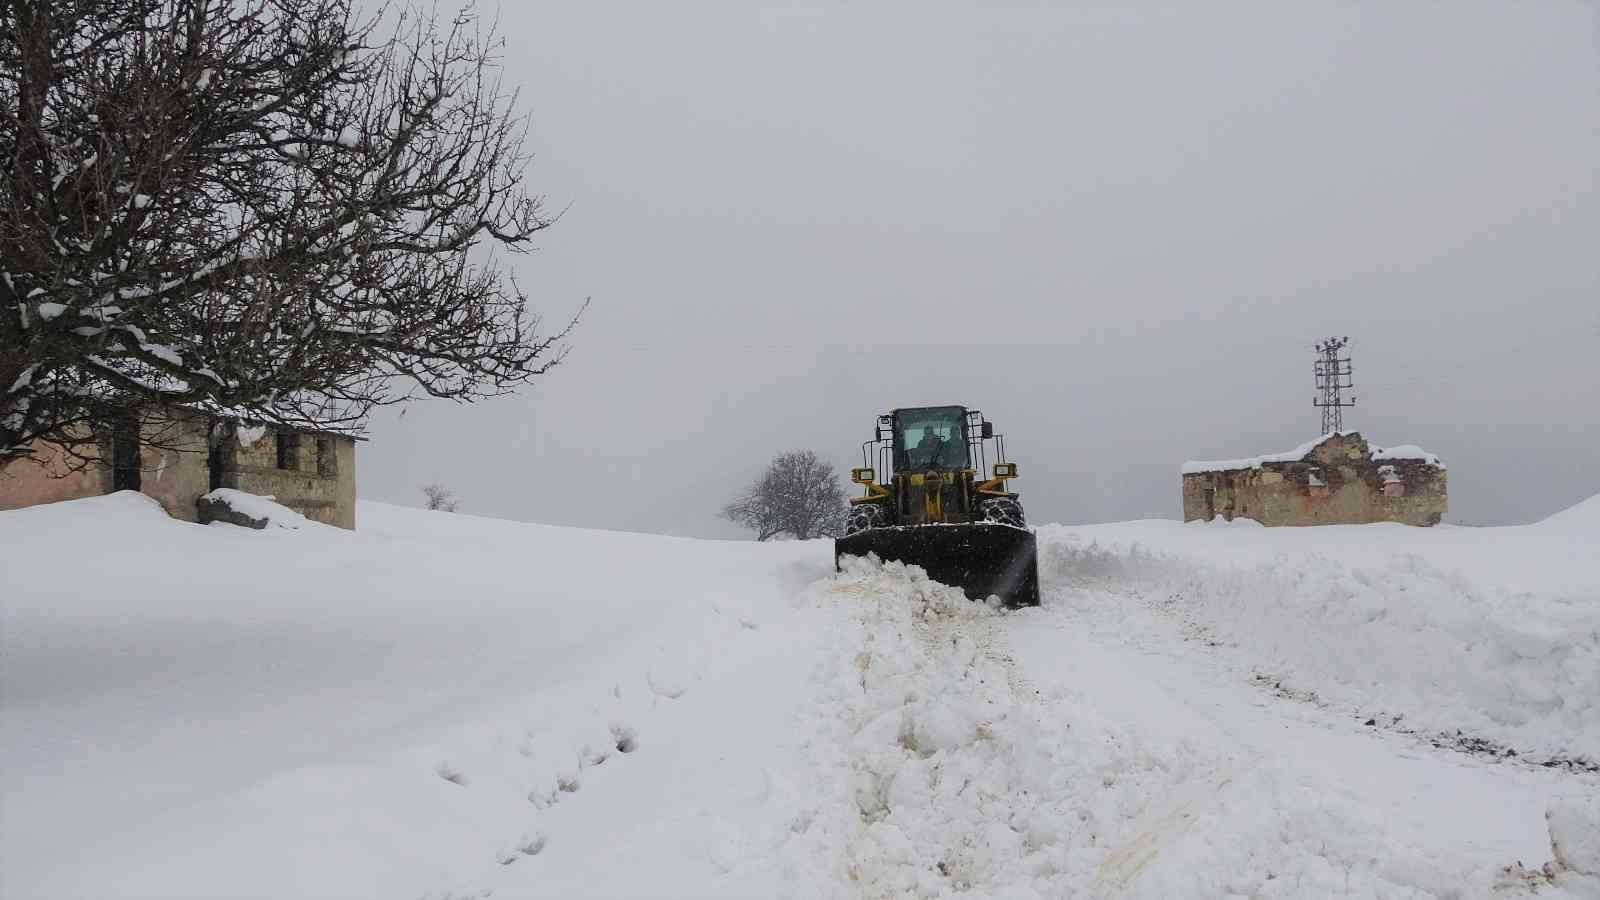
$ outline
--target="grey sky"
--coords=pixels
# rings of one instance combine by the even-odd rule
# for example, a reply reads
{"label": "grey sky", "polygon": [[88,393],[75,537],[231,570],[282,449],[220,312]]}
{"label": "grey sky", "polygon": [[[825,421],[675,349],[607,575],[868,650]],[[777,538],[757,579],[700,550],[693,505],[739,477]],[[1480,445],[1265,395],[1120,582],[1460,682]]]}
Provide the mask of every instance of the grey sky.
{"label": "grey sky", "polygon": [[531,182],[563,216],[534,255],[507,260],[552,324],[592,297],[567,363],[517,396],[469,407],[429,401],[379,416],[362,451],[360,494],[410,504],[429,479],[452,485],[470,512],[543,522],[709,536],[742,536],[714,513],[779,450],[809,446],[847,470],[878,412],[894,406],[957,402],[981,408],[1006,432],[1031,520],[1074,522],[1180,515],[1180,462],[1288,449],[1318,432],[1310,372],[1312,342],[1333,333],[1352,336],[1359,404],[1345,420],[1377,443],[1421,443],[1450,465],[1452,522],[1529,522],[1600,490],[1600,13],[1593,4],[1189,4],[1177,11],[979,9],[930,3],[798,8],[738,4],[506,4],[507,71],[533,121]]}

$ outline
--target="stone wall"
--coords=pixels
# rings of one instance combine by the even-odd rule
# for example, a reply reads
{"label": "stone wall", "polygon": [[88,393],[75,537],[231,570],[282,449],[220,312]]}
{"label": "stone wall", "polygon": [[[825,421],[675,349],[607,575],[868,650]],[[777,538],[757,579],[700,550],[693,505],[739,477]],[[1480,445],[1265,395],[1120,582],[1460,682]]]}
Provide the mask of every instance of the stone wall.
{"label": "stone wall", "polygon": [[1374,459],[1372,449],[1358,433],[1329,435],[1296,460],[1270,460],[1235,468],[1185,472],[1182,485],[1185,520],[1249,518],[1269,526],[1292,526],[1394,522],[1420,526],[1436,525],[1447,510],[1447,484],[1445,468],[1424,457]]}
{"label": "stone wall", "polygon": [[[208,430],[206,421],[188,414],[169,420],[152,420],[142,423],[139,453],[140,491],[156,500],[170,516],[186,521],[197,521],[196,499],[210,490],[210,475],[207,464]],[[112,470],[108,467],[100,466],[102,493],[110,493],[114,488]]]}
{"label": "stone wall", "polygon": [[338,435],[240,428],[222,442],[222,487],[232,487],[254,494],[274,496],[277,502],[291,508],[313,520],[345,528],[355,528],[355,440]]}
{"label": "stone wall", "polygon": [[[136,463],[140,491],[158,501],[170,516],[186,521],[197,520],[196,500],[217,485],[275,497],[277,501],[319,522],[351,529],[355,527],[355,441],[347,436],[304,432],[285,432],[281,439],[273,430],[222,425],[215,449],[211,448],[208,418],[182,411],[168,417],[143,421]],[[110,493],[117,487],[114,470],[103,461],[111,456],[109,445],[88,453],[102,461],[74,471],[62,460],[60,451],[44,444],[37,460],[18,461],[0,471],[0,510]],[[280,440],[286,452],[279,454]]]}

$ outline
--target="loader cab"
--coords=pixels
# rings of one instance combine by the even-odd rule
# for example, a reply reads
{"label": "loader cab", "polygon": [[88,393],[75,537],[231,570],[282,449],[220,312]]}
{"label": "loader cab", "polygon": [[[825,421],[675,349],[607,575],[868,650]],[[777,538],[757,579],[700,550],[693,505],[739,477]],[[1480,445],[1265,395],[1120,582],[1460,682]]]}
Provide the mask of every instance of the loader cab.
{"label": "loader cab", "polygon": [[958,406],[897,409],[891,414],[893,463],[895,471],[903,472],[936,470],[955,471],[969,468],[970,462],[967,409]]}

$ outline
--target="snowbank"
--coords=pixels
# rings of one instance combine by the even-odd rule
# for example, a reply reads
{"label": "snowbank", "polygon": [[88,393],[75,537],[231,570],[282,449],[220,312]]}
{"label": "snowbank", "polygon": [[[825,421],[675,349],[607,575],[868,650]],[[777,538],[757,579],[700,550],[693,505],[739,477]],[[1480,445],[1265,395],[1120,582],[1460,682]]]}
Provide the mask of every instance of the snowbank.
{"label": "snowbank", "polygon": [[1587,534],[1591,536],[1600,535],[1600,493],[1597,494],[1566,509],[1550,516],[1535,525],[1546,530],[1561,532]]}
{"label": "snowbank", "polygon": [[1158,604],[1207,639],[1220,645],[1253,675],[1365,717],[1422,733],[1479,737],[1539,758],[1600,760],[1600,553],[1600,505],[1593,498],[1536,526],[1418,529],[1395,524],[1266,529],[1215,528],[1158,521],[1041,530],[1042,579],[1070,584],[1098,584]]}
{"label": "snowbank", "polygon": [[799,587],[832,572],[822,545],[711,542],[538,526],[361,503],[359,532],[313,526],[282,542],[245,529],[198,526],[169,519],[148,497],[122,493],[1,513],[0,718],[0,895],[7,897],[476,897],[489,888],[508,896],[771,894],[774,876],[727,871],[744,833],[782,832],[781,805],[756,803],[765,772],[790,771],[776,756],[809,665],[807,613],[789,602]]}

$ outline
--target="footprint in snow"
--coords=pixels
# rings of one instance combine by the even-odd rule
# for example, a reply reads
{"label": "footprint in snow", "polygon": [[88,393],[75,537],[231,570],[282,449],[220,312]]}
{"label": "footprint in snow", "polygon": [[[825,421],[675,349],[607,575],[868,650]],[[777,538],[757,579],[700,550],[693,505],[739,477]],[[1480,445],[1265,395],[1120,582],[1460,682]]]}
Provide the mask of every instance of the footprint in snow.
{"label": "footprint in snow", "polygon": [[646,679],[653,693],[660,697],[668,699],[677,699],[686,692],[682,682],[669,676],[661,676],[652,670],[647,672]]}
{"label": "footprint in snow", "polygon": [[502,866],[509,866],[525,857],[531,857],[539,855],[546,846],[546,837],[541,831],[531,831],[525,833],[515,844],[508,848],[503,848],[496,853],[496,862]]}
{"label": "footprint in snow", "polygon": [[517,852],[526,856],[536,856],[546,847],[546,836],[541,832],[532,832],[525,835],[516,847]]}
{"label": "footprint in snow", "polygon": [[625,754],[632,753],[637,747],[637,734],[632,728],[624,724],[613,724],[610,729],[617,751]]}
{"label": "footprint in snow", "polygon": [[604,763],[610,756],[610,749],[603,745],[597,748],[590,744],[583,744],[579,750],[578,755],[582,768],[595,767]]}
{"label": "footprint in snow", "polygon": [[560,788],[546,788],[544,789],[536,789],[530,792],[527,797],[528,801],[538,809],[543,809],[556,804],[559,800]]}
{"label": "footprint in snow", "polygon": [[447,761],[440,761],[435,768],[435,773],[444,780],[463,787],[468,783],[465,774]]}

